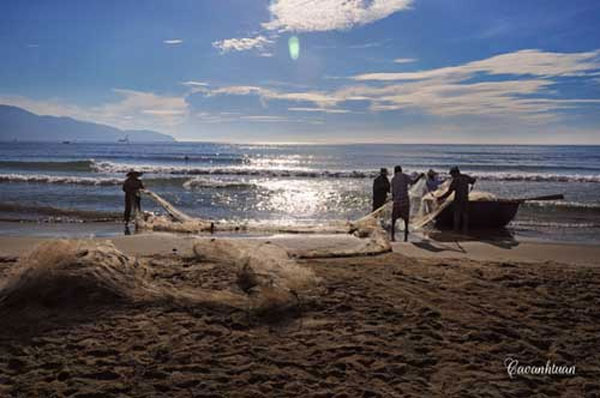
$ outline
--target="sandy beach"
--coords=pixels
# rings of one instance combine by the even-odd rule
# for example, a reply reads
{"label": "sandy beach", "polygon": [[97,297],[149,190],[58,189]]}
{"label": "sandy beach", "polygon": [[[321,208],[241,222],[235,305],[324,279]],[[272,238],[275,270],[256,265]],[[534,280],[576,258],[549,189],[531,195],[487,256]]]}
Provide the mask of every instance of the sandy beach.
{"label": "sandy beach", "polygon": [[[330,397],[458,396],[462,397],[541,396],[595,396],[600,394],[600,356],[596,348],[600,345],[600,271],[596,263],[600,250],[595,246],[540,243],[501,244],[494,242],[422,240],[394,245],[392,253],[367,257],[309,260],[298,260],[299,266],[312,270],[319,280],[317,290],[298,294],[293,306],[266,314],[228,304],[217,305],[209,300],[190,302],[172,295],[167,299],[103,296],[103,290],[79,292],[51,301],[42,290],[30,297],[9,296],[2,304],[3,327],[0,333],[0,396],[145,397],[238,397],[301,396]],[[194,249],[196,238],[166,234],[152,234],[110,238],[115,249],[123,254],[121,260],[145,269],[145,283],[175,291],[218,291],[242,297],[234,266],[199,258]],[[48,241],[42,238],[1,237],[0,241],[0,273],[4,284],[34,246]],[[277,236],[245,240],[253,244],[269,242],[290,250],[350,246],[353,237]],[[507,359],[517,359],[521,365],[575,365],[575,375],[510,375],[505,364]]]}

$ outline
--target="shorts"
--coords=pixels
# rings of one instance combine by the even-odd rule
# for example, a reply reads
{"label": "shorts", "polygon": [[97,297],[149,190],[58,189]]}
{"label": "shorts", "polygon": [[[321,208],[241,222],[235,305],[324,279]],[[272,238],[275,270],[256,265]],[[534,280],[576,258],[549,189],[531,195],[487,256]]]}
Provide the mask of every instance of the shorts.
{"label": "shorts", "polygon": [[392,219],[394,219],[401,218],[405,220],[409,220],[410,209],[410,205],[409,202],[394,202],[393,205],[392,215]]}

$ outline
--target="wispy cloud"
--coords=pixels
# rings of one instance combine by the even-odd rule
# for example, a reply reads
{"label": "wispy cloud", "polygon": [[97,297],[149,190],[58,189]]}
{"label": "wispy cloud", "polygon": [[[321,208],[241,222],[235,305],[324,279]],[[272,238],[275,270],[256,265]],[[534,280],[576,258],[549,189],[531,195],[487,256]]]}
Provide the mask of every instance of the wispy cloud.
{"label": "wispy cloud", "polygon": [[396,63],[402,64],[407,63],[412,63],[417,61],[417,59],[413,58],[398,58],[393,61]]}
{"label": "wispy cloud", "polygon": [[181,82],[182,85],[192,87],[205,87],[209,85],[207,82],[195,81],[184,81],[186,82]]}
{"label": "wispy cloud", "polygon": [[350,113],[350,111],[345,109],[325,108],[321,108],[301,107],[292,107],[288,108],[289,111],[302,112],[314,112],[331,113],[335,113],[339,114],[346,113]]}
{"label": "wispy cloud", "polygon": [[105,124],[124,129],[145,129],[160,130],[168,132],[175,128],[182,123],[188,112],[188,105],[183,97],[160,95],[154,93],[123,89],[112,89],[119,96],[118,100],[94,106],[85,107],[67,103],[58,99],[40,100],[35,100],[24,97],[6,96],[0,96],[0,103],[17,106],[38,114],[45,115],[70,117],[75,119]]}
{"label": "wispy cloud", "polygon": [[179,39],[167,39],[162,41],[164,42],[162,43],[169,45],[178,45],[183,43],[183,40]]}
{"label": "wispy cloud", "polygon": [[378,41],[376,42],[370,42],[359,44],[349,45],[348,48],[357,49],[362,49],[369,48],[380,47],[386,42],[384,41]]}
{"label": "wispy cloud", "polygon": [[476,73],[487,73],[493,75],[525,75],[548,76],[580,76],[590,71],[600,69],[600,51],[577,53],[553,53],[530,49],[500,55],[458,66],[447,67],[416,72],[403,72],[371,73],[354,76],[354,80],[364,81],[371,80],[385,81],[402,80],[417,80],[438,78],[458,80],[466,78]]}
{"label": "wispy cloud", "polygon": [[246,115],[244,116],[240,116],[239,118],[240,120],[244,120],[256,122],[285,122],[289,120],[285,117],[281,116],[263,115]]}
{"label": "wispy cloud", "polygon": [[[235,38],[216,41],[212,43],[213,46],[221,51],[221,53],[226,53],[232,51],[245,51],[253,49],[264,50],[266,46],[267,46],[273,43],[273,40],[269,39],[264,36],[260,35],[255,37],[239,38]],[[264,53],[261,55],[265,55],[269,53]]]}
{"label": "wispy cloud", "polygon": [[413,0],[374,0],[370,1],[354,0],[276,0],[268,7],[273,20],[261,25],[268,30],[309,32],[316,31],[345,30],[357,25],[364,25],[387,17],[399,11],[408,9]]}
{"label": "wispy cloud", "polygon": [[[340,108],[340,104],[350,101],[363,101],[371,112],[383,112],[404,110],[417,111],[440,117],[471,116],[518,118],[531,123],[547,123],[559,117],[561,111],[582,106],[592,106],[600,102],[595,99],[559,98],[556,87],[557,79],[566,76],[590,80],[595,79],[600,68],[599,52],[569,53],[552,53],[535,50],[525,50],[500,55],[462,65],[407,73],[374,73],[358,75],[353,78],[361,85],[348,85],[329,90],[283,91],[267,87],[255,86],[227,86],[207,91],[206,95],[256,95],[266,106],[271,101],[288,101],[299,105],[286,108],[294,112],[355,113]],[[491,81],[478,79],[482,74],[499,76]]]}

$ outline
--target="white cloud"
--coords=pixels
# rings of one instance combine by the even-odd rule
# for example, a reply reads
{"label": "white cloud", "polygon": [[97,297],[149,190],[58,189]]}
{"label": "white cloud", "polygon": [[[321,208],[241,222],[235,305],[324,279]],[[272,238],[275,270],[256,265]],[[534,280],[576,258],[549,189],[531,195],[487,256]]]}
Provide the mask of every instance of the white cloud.
{"label": "white cloud", "polygon": [[163,40],[163,43],[169,45],[178,45],[183,43],[183,40],[179,39],[166,39],[168,40]]}
{"label": "white cloud", "polygon": [[417,61],[417,59],[413,58],[398,58],[393,61],[396,63],[401,63],[399,64],[408,63],[412,63]]}
{"label": "white cloud", "polygon": [[[600,103],[598,99],[559,98],[556,86],[557,78],[565,76],[594,79],[600,66],[599,51],[567,54],[542,52],[537,50],[523,50],[461,65],[416,72],[394,74],[393,78],[387,78],[387,74],[378,73],[354,76],[356,80],[365,82],[360,85],[352,85],[330,90],[283,91],[259,86],[230,86],[212,90],[206,95],[257,95],[267,107],[269,101],[285,100],[298,103],[298,106],[287,107],[289,111],[304,112],[356,113],[337,109],[344,101],[365,101],[372,112],[399,111],[421,112],[443,118],[461,116],[501,117],[507,119],[519,119],[530,124],[551,122],[560,118],[561,111]],[[469,81],[483,73],[501,77],[490,81]],[[392,82],[385,84],[386,80],[401,80]]]}
{"label": "white cloud", "polygon": [[240,116],[239,119],[248,121],[257,122],[284,122],[288,121],[288,119],[284,117],[280,116],[260,115],[247,115],[245,116]]}
{"label": "white cloud", "polygon": [[264,95],[269,95],[272,91],[268,89],[258,86],[227,86],[219,88],[208,91],[208,95],[219,95],[223,94],[228,95],[247,95],[251,94]]}
{"label": "white cloud", "polygon": [[289,111],[304,112],[313,112],[334,113],[341,114],[344,113],[350,113],[350,111],[345,109],[323,108],[298,107],[292,107],[288,108]]}
{"label": "white cloud", "polygon": [[0,103],[17,106],[40,115],[63,116],[85,121],[89,121],[108,125],[124,129],[143,129],[158,130],[168,132],[180,125],[186,117],[188,112],[188,105],[183,97],[160,95],[153,93],[122,89],[112,90],[121,97],[116,101],[94,106],[84,107],[67,103],[58,99],[40,100],[34,100],[24,97],[0,96]]}
{"label": "white cloud", "polygon": [[580,76],[586,73],[600,68],[600,51],[576,53],[559,53],[545,52],[538,50],[528,49],[499,55],[479,61],[470,62],[459,66],[446,67],[416,72],[384,73],[371,73],[354,76],[353,80],[365,81],[370,80],[379,81],[432,79],[436,78],[458,80],[467,78],[476,73],[487,73],[493,75],[519,75],[554,76]]}
{"label": "white cloud", "polygon": [[[361,49],[379,47],[383,45],[386,41],[385,40],[383,41],[373,42],[369,42],[361,44],[349,45],[348,48],[357,49]],[[332,46],[326,47],[324,46],[320,48],[337,48],[337,46]]]}
{"label": "white cloud", "polygon": [[268,7],[272,17],[271,22],[263,23],[263,27],[269,30],[288,31],[316,31],[345,30],[357,25],[364,25],[387,17],[398,11],[405,10],[410,7],[412,0],[373,0],[369,1],[361,0],[276,0]]}
{"label": "white cloud", "polygon": [[186,86],[193,87],[204,87],[210,85],[206,82],[194,81],[184,81],[186,82],[181,82],[181,84]]}
{"label": "white cloud", "polygon": [[273,40],[269,39],[264,36],[260,35],[255,37],[249,38],[235,38],[216,41],[212,43],[213,47],[219,49],[222,53],[226,53],[232,51],[245,51],[253,49],[263,50],[267,46],[273,43]]}
{"label": "white cloud", "polygon": [[160,109],[145,109],[141,111],[142,113],[147,114],[158,116],[176,116],[185,114],[185,110],[180,110]]}

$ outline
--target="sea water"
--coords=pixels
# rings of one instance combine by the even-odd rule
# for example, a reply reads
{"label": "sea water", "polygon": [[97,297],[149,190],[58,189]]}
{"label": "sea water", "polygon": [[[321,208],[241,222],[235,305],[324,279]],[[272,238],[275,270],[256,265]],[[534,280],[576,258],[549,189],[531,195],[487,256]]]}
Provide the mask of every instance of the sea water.
{"label": "sea water", "polygon": [[[112,220],[123,208],[122,182],[126,172],[133,169],[144,172],[144,184],[190,215],[215,220],[255,221],[304,225],[357,218],[370,212],[372,183],[380,167],[387,167],[391,174],[395,165],[401,165],[406,173],[420,173],[432,168],[445,178],[450,167],[456,165],[464,172],[477,178],[476,189],[490,192],[501,198],[520,198],[560,193],[566,196],[564,201],[532,202],[522,206],[507,231],[518,236],[565,241],[599,242],[600,230],[600,146],[390,145],[243,145],[181,142],[153,144],[17,143],[0,143],[0,220],[4,221],[0,230],[1,234],[26,233],[27,227],[15,227],[15,221],[58,222],[75,222],[89,217],[90,212]],[[144,199],[144,210],[160,211],[154,203]],[[60,212],[69,208],[68,217]]]}

